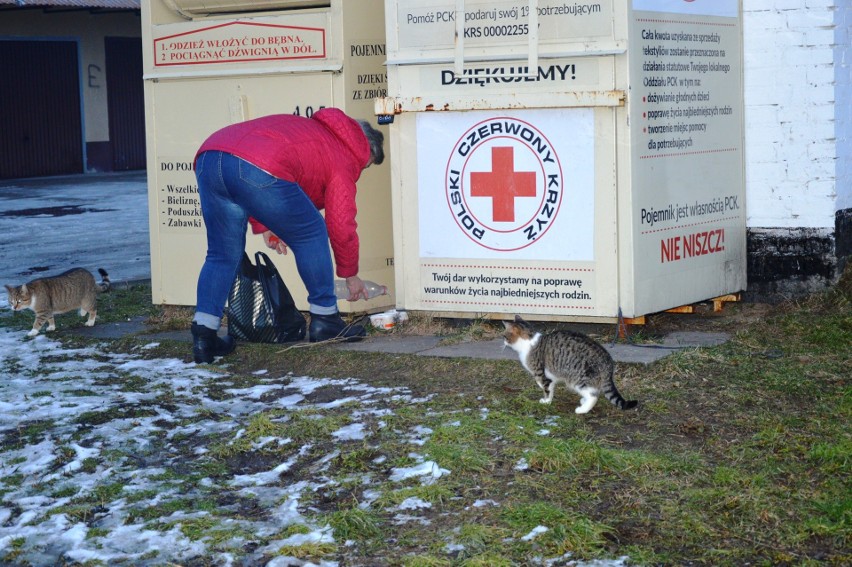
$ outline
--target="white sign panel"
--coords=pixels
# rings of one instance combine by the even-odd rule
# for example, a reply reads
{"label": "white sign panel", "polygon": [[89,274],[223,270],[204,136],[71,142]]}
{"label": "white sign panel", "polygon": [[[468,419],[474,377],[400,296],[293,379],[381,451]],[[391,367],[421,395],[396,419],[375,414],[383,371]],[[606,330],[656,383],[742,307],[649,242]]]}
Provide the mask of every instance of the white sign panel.
{"label": "white sign panel", "polygon": [[650,11],[691,15],[729,17],[738,17],[738,0],[633,0],[633,9],[639,11]]}
{"label": "white sign panel", "polygon": [[420,258],[497,259],[529,260],[594,261],[594,132],[593,109],[577,109],[446,113],[440,112],[417,114],[417,147],[420,224]]}
{"label": "white sign panel", "polygon": [[[530,31],[530,7],[527,0],[466,0],[464,4],[463,40],[467,46],[505,46],[511,44],[528,44]],[[536,11],[538,23],[537,34],[542,43],[575,41],[579,38],[608,38],[613,34],[612,19],[613,9],[612,0],[589,2],[566,2],[562,0],[539,0]],[[456,23],[456,2],[444,0],[399,0],[396,13],[399,47],[403,49],[414,48],[418,49],[451,47],[455,45]]]}
{"label": "white sign panel", "polygon": [[713,18],[712,16],[738,16],[738,4],[735,0],[713,1],[634,0],[633,6],[663,12],[677,12],[675,16],[633,13],[631,46],[638,55],[631,60],[631,94],[632,200],[635,256],[642,259],[635,268],[637,306],[642,313],[662,310],[675,301],[683,304],[744,289],[745,227],[743,160],[742,38],[739,20]]}

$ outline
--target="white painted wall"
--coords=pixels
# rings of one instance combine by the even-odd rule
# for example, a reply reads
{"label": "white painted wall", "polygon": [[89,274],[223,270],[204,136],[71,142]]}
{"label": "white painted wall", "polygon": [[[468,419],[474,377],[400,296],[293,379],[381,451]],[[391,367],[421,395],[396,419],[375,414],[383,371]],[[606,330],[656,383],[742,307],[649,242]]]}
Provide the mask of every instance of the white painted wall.
{"label": "white painted wall", "polygon": [[852,0],[744,0],[745,97],[747,210],[747,227],[752,228],[822,228],[834,232],[836,210],[852,206],[850,139],[852,124],[850,65],[850,19],[852,15]]}
{"label": "white painted wall", "polygon": [[852,208],[852,2],[848,0],[836,0],[835,23],[835,70],[836,92],[836,132],[838,156],[837,171],[837,210]]}

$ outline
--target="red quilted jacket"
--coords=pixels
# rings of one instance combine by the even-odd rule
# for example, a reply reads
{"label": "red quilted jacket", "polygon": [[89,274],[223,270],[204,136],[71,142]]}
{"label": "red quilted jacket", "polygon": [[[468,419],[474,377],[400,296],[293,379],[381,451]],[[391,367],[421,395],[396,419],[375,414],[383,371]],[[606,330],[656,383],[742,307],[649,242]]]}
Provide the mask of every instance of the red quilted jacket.
{"label": "red quilted jacket", "polygon": [[[335,259],[337,276],[344,278],[358,274],[359,244],[356,219],[356,183],[370,158],[369,144],[359,124],[337,108],[327,108],[314,113],[311,118],[289,115],[271,115],[228,126],[214,133],[202,144],[197,154],[210,150],[224,151],[241,158],[279,178],[297,183],[304,191],[318,209],[325,209],[325,217],[331,245]],[[254,219],[250,219],[254,234],[265,232],[266,228]]]}

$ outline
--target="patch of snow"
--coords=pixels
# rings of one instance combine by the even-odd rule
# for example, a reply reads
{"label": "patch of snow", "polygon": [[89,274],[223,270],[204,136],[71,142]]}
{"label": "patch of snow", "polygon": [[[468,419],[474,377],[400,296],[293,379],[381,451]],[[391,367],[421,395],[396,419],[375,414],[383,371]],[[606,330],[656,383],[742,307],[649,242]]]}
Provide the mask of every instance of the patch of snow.
{"label": "patch of snow", "polygon": [[393,517],[394,524],[401,525],[399,524],[415,523],[426,526],[431,524],[431,520],[425,518],[403,514],[398,514]]}
{"label": "patch of snow", "polygon": [[343,427],[332,433],[332,436],[339,441],[362,440],[366,438],[366,433],[364,423],[354,423]]}
{"label": "patch of snow", "polygon": [[437,479],[450,473],[451,471],[441,468],[438,464],[433,461],[427,461],[411,467],[393,468],[390,477],[390,481],[399,482],[414,477],[424,477],[433,479]]}
{"label": "patch of snow", "polygon": [[399,504],[398,509],[401,510],[411,510],[425,508],[431,508],[432,504],[421,499],[416,497],[409,497]]}
{"label": "patch of snow", "polygon": [[549,531],[549,528],[542,526],[537,526],[529,533],[521,538],[522,541],[530,541],[534,539],[540,535]]}
{"label": "patch of snow", "polygon": [[[199,498],[197,491],[224,490],[255,501],[267,512],[263,517],[248,519],[226,513],[217,520],[261,537],[273,537],[287,526],[298,523],[312,529],[311,533],[286,541],[331,541],[331,530],[311,526],[311,520],[298,512],[303,491],[315,492],[331,485],[327,477],[308,481],[287,479],[285,473],[306,459],[313,446],[308,443],[267,470],[220,478],[201,478],[190,487],[174,481],[174,463],[206,454],[216,437],[227,446],[242,436],[253,415],[270,409],[299,411],[311,393],[326,387],[344,388],[358,395],[348,399],[374,405],[362,417],[393,414],[384,405],[392,395],[407,404],[413,403],[405,388],[373,388],[356,380],[269,375],[267,371],[256,372],[266,383],[244,388],[231,387],[227,367],[212,368],[176,359],[144,359],[140,348],[134,353],[112,353],[99,347],[68,348],[45,332],[31,339],[22,331],[0,328],[0,431],[30,431],[17,446],[8,446],[0,463],[0,475],[21,478],[20,483],[8,484],[0,499],[0,550],[15,542],[18,561],[38,565],[69,563],[136,564],[150,560],[151,550],[157,550],[156,564],[181,564],[200,559],[216,565],[253,564],[264,558],[258,549],[243,557],[211,549],[207,537],[193,542],[182,533],[180,522],[208,515],[186,508],[153,522],[133,520],[133,514],[178,500]],[[73,501],[85,501],[105,486],[120,486],[119,495],[93,506],[84,524],[61,510]],[[290,439],[269,436],[252,440],[253,449],[259,452],[293,443]],[[336,439],[359,438],[368,430],[365,421],[339,429]],[[207,394],[210,386],[226,386],[227,396]],[[143,387],[128,390],[125,377],[137,378]],[[305,564],[276,557],[269,565]],[[232,550],[246,543],[242,536],[235,536]],[[265,401],[279,392],[287,396]],[[317,564],[327,567],[337,564],[328,561]],[[196,437],[205,443],[186,442]],[[167,392],[168,402],[158,401]]]}

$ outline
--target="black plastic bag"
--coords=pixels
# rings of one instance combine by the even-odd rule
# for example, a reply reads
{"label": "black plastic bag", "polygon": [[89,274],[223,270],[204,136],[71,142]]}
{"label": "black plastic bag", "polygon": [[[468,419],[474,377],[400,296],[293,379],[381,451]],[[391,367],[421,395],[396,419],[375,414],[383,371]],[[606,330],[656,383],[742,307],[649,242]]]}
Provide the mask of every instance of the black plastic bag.
{"label": "black plastic bag", "polygon": [[229,296],[228,305],[228,333],[236,339],[250,342],[279,343],[303,340],[306,334],[306,318],[296,307],[292,297],[279,273],[267,255],[258,251],[255,255],[255,266],[245,252]]}

